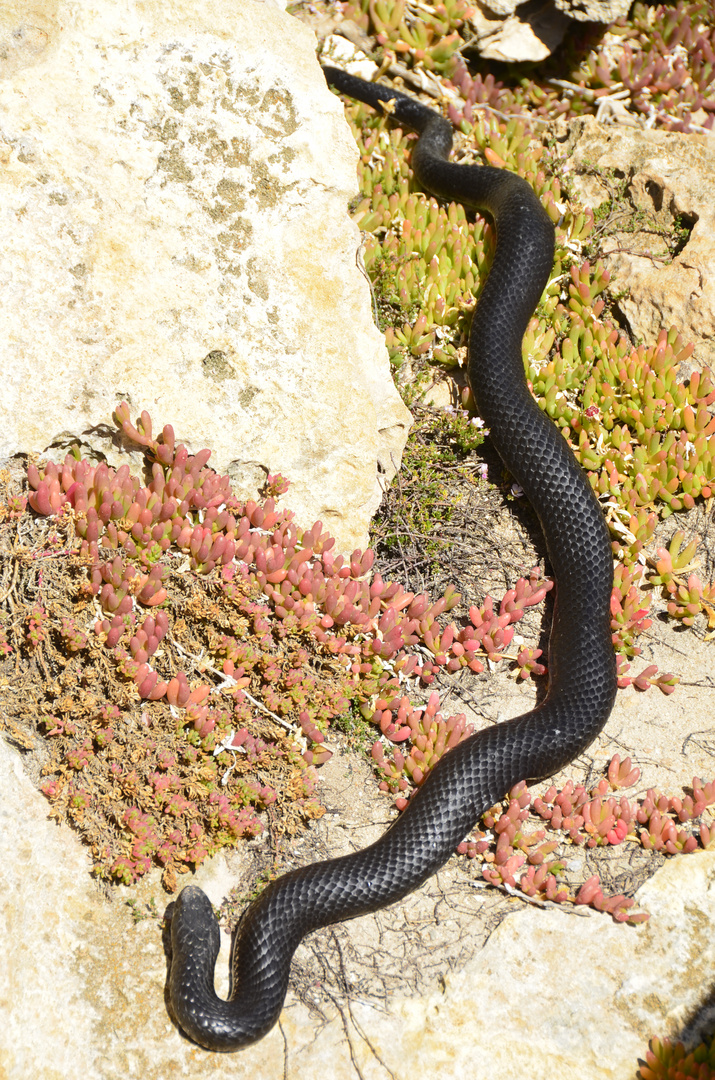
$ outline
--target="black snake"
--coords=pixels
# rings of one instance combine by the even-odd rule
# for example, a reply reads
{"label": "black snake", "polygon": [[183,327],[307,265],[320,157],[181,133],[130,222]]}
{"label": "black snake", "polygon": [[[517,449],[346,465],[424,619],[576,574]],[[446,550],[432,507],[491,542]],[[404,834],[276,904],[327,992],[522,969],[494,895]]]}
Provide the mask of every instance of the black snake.
{"label": "black snake", "polygon": [[521,344],[524,331],[547,282],[553,260],[554,226],[526,181],[504,169],[447,162],[453,141],[450,123],[414,99],[379,84],[368,83],[333,68],[325,68],[326,80],[340,91],[373,106],[389,102],[390,116],[420,133],[411,158],[417,182],[437,196],[486,211],[494,221],[497,238],[494,261],[473,318],[469,344],[469,379],[479,410],[503,463],[521,486],[540,519],[557,588],[549,651],[549,690],[543,702],[528,713],[473,735],[444,756],[409,802],[407,809],[375,844],[356,853],[295,869],[270,884],[244,914],[234,946],[230,1000],[218,999],[213,986],[220,931],[207,896],[195,886],[186,887],[177,899],[171,925],[170,1001],[175,1016],[186,1035],[210,1050],[232,1051],[258,1040],[276,1023],[286,995],[292,955],[304,936],[317,928],[377,910],[406,896],[436,872],[447,860],[481,815],[521,779],[545,777],[561,768],[587,747],[607,721],[616,693],[616,668],[608,618],[613,571],[609,536],[599,504],[564,438],[536,404],[525,381]]}

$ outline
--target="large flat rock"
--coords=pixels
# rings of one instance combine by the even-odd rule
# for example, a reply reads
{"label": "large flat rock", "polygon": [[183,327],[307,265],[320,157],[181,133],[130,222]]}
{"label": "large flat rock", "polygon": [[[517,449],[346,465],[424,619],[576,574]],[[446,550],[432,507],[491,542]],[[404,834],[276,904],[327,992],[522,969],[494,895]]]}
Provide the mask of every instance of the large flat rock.
{"label": "large flat rock", "polygon": [[384,342],[373,322],[369,286],[355,263],[360,234],[347,215],[347,203],[356,191],[356,150],[338,100],[329,92],[317,63],[314,34],[271,2],[218,0],[201,6],[188,0],[168,4],[60,1],[3,7],[0,17],[0,244],[4,253],[0,267],[0,457],[79,443],[104,453],[112,465],[128,459],[110,420],[115,403],[126,398],[134,415],[147,408],[159,429],[168,422],[191,449],[212,448],[217,469],[230,472],[241,494],[253,495],[268,473],[281,472],[292,480],[288,503],[306,525],[322,518],[345,551],[364,544],[370,518],[398,464],[411,420],[392,383]]}
{"label": "large flat rock", "polygon": [[[613,223],[602,245],[604,263],[612,275],[611,289],[616,295],[615,301],[634,338],[652,344],[662,329],[675,325],[686,340],[695,345],[694,361],[699,368],[715,363],[715,282],[712,272],[715,253],[715,139],[712,134],[688,134],[601,124],[591,116],[571,122],[565,147],[574,184],[588,207],[595,208],[610,203]],[[683,248],[672,256],[663,238],[685,227]]]}

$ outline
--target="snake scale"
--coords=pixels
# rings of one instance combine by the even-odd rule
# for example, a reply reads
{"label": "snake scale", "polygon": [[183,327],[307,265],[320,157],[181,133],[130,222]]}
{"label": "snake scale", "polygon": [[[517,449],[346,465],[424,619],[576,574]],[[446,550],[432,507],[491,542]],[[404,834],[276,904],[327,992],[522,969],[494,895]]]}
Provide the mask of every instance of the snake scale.
{"label": "snake scale", "polygon": [[376,108],[385,102],[393,119],[420,133],[412,154],[412,168],[419,184],[436,196],[487,212],[494,222],[497,239],[493,263],[473,317],[469,343],[468,376],[480,414],[503,463],[527,495],[541,523],[556,584],[556,596],[549,648],[549,686],[544,700],[530,712],[474,734],[444,756],[415,793],[407,807],[376,843],[356,853],[297,868],[271,883],[245,912],[233,947],[230,1000],[221,1000],[213,989],[214,969],[219,947],[219,928],[207,896],[195,886],[187,886],[177,899],[171,922],[172,957],[169,984],[171,1008],[184,1033],[208,1050],[234,1051],[263,1037],[277,1021],[286,993],[292,956],[304,936],[317,928],[372,912],[404,897],[440,869],[484,812],[520,780],[548,777],[581,753],[604,727],[616,694],[616,668],[608,617],[613,568],[608,532],[598,501],[562,435],[535,403],[525,379],[521,348],[523,334],[548,280],[553,258],[555,229],[529,184],[515,174],[492,167],[451,163],[452,129],[449,122],[411,97],[376,83],[368,83],[334,68],[324,68],[326,79],[336,89]]}

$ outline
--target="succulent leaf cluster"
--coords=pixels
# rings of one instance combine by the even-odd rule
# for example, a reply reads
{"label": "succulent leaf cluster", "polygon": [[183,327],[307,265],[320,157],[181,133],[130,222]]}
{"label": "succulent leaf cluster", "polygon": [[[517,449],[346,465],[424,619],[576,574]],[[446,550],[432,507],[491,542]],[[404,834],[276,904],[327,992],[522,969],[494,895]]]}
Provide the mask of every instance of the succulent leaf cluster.
{"label": "succulent leaf cluster", "polygon": [[[530,139],[527,118],[461,108],[452,98],[447,111],[462,135],[457,154],[465,161],[476,151],[489,163],[515,171],[533,186],[557,226],[554,270],[523,341],[525,371],[536,400],[563,432],[607,511],[618,563],[612,606],[614,641],[619,654],[621,684],[671,692],[677,680],[652,665],[633,675],[629,667],[640,651],[635,639],[650,625],[647,615],[653,595],[663,595],[669,616],[690,626],[704,616],[708,632],[715,630],[714,585],[698,576],[696,558],[687,572],[673,572],[667,581],[652,571],[664,557],[652,544],[659,523],[715,494],[715,386],[709,371],[681,375],[693,351],[673,328],[662,330],[655,345],[635,347],[607,317],[604,297],[610,279],[601,262],[584,260],[580,254],[593,229],[593,214],[570,203],[557,176],[561,163],[553,151]],[[388,347],[405,400],[409,405],[420,387],[420,364],[463,367],[471,313],[490,263],[494,241],[492,226],[455,204],[444,207],[415,187],[408,161],[414,138],[360,103],[347,102],[346,108],[361,154],[359,173],[362,196],[353,213],[365,235],[364,259],[376,287]],[[672,24],[702,34],[703,5],[679,5],[675,14],[666,14],[666,41]],[[451,76],[461,87],[472,86],[463,64]],[[464,389],[461,399],[464,408],[473,409],[471,393]],[[474,102],[489,96],[481,85]],[[635,20],[641,34],[641,11]]]}
{"label": "succulent leaf cluster", "polygon": [[379,46],[426,70],[444,72],[458,49],[464,45],[464,39],[458,31],[469,32],[465,22],[475,11],[466,0],[446,0],[436,5],[415,3],[410,0],[350,0],[341,6],[343,15],[374,35]]}
{"label": "succulent leaf cluster", "polygon": [[645,1062],[641,1063],[637,1075],[640,1080],[715,1080],[715,1038],[698,1044],[692,1051],[688,1052],[682,1042],[672,1042],[669,1038],[660,1039],[656,1037],[650,1040]]}
{"label": "succulent leaf cluster", "polygon": [[[407,688],[429,687],[439,670],[481,672],[485,660],[500,661],[525,610],[541,601],[551,585],[536,573],[517,582],[496,607],[489,596],[459,624],[446,620],[461,598],[451,585],[435,602],[372,573],[374,552],[355,550],[350,557],[334,554],[335,543],[319,522],[304,530],[274,500],[288,488],[284,477],[269,477],[264,499],[241,502],[233,496],[227,479],[208,467],[209,450],[191,456],[168,424],[156,438],[148,412],[132,424],[126,404],[118,406],[114,419],[129,440],[143,448],[151,464],[152,481],[146,486],[124,466],[116,470],[69,452],[62,462],[28,466],[29,506],[41,517],[53,517],[74,540],[54,554],[74,558],[80,571],[79,598],[96,612],[86,627],[74,617],[53,615],[38,601],[27,614],[24,647],[37,651],[52,633],[68,658],[101,648],[115,676],[127,687],[122,704],[143,701],[148,732],[132,733],[133,758],[141,745],[140,765],[126,765],[128,720],[115,700],[86,708],[81,723],[68,710],[48,709],[41,726],[57,752],[43,789],[56,810],[81,825],[98,813],[103,801],[86,779],[108,774],[119,827],[109,840],[95,836],[93,844],[98,872],[129,883],[157,862],[165,867],[164,881],[174,888],[177,874],[223,845],[262,831],[261,811],[276,801],[277,791],[248,777],[258,761],[301,775],[290,782],[297,811],[305,818],[319,816],[313,769],[331,756],[325,742],[329,722],[354,705],[379,730],[385,749],[412,740],[409,752],[390,761],[376,748],[372,757],[382,766],[383,788],[398,795],[420,782],[443,752],[471,731],[463,716],[443,718],[434,693],[426,708],[411,704]],[[176,581],[188,572],[215,592],[232,613],[229,633],[218,626],[207,631],[207,655],[183,669],[167,658],[181,649],[174,631],[177,616]],[[522,677],[543,671],[538,650],[525,646],[516,658]],[[268,737],[260,713],[287,729],[285,738]],[[329,678],[319,678],[313,662],[317,649]]]}
{"label": "succulent leaf cluster", "polygon": [[374,38],[376,58],[387,64],[396,62],[411,68],[440,74],[456,109],[470,123],[479,106],[486,106],[504,115],[528,112],[545,121],[597,112],[600,103],[614,96],[634,117],[649,125],[677,131],[710,130],[715,120],[713,85],[715,78],[715,28],[710,0],[651,6],[637,2],[629,14],[610,25],[606,33],[595,27],[573,25],[568,42],[530,78],[525,78],[517,66],[501,65],[506,74],[498,80],[493,73],[471,72],[464,60],[464,49],[470,44],[475,7],[462,0],[448,0],[435,4],[405,0],[349,0],[338,5],[341,13]]}
{"label": "succulent leaf cluster", "polygon": [[[126,469],[113,470],[68,453],[63,463],[30,468],[30,504],[40,516],[46,511],[73,533],[82,573],[80,594],[98,610],[88,628],[69,617],[53,618],[39,602],[27,614],[26,648],[37,650],[55,632],[68,658],[99,647],[144,709],[145,732],[129,734],[129,716],[113,702],[99,703],[81,723],[59,710],[46,712],[41,727],[62,750],[42,788],[56,812],[80,824],[97,812],[96,778],[103,775],[113,794],[119,836],[95,835],[93,847],[98,872],[130,884],[158,862],[168,888],[176,888],[177,875],[225,845],[262,832],[262,812],[289,792],[303,818],[319,816],[314,769],[331,755],[325,744],[330,722],[353,705],[379,732],[371,753],[381,786],[401,810],[442,754],[473,732],[463,715],[444,717],[434,690],[425,704],[414,704],[408,688],[429,687],[441,669],[453,674],[466,667],[475,673],[503,659],[526,608],[541,602],[552,585],[536,572],[518,581],[497,606],[489,596],[457,622],[446,619],[461,599],[451,586],[434,602],[374,573],[372,550],[335,557],[333,540],[319,522],[304,530],[269,495],[260,502],[236,500],[225,479],[208,467],[208,452],[190,456],[167,425],[156,439],[147,413],[134,425],[121,405],[114,418],[129,439],[143,447],[152,463],[152,482],[146,487]],[[715,840],[715,827],[701,820],[698,838],[681,828],[715,803],[715,785],[694,780],[692,796],[671,799],[650,791],[637,804],[607,793],[636,781],[639,771],[615,757],[605,778],[591,791],[572,783],[533,799],[523,783],[483,818],[484,830],[460,845],[461,853],[484,860],[484,879],[533,899],[588,904],[622,921],[643,921],[627,896],[605,897],[595,875],[576,890],[562,879],[563,856],[550,857],[562,843],[591,847],[633,842],[662,853],[690,852]],[[234,613],[230,633],[218,626],[208,631],[208,655],[192,676],[166,663],[165,648],[174,644],[173,564],[178,556],[196,580],[211,584]],[[689,567],[693,549],[677,538],[656,564],[661,586],[678,588],[672,579]],[[614,621],[621,635],[647,620],[629,599],[631,580],[624,572]],[[515,656],[520,677],[543,673],[539,650],[524,645]],[[292,777],[284,786],[261,781],[261,766],[270,759]],[[329,678],[320,678],[311,660],[317,649],[331,665]],[[287,730],[283,739],[259,724],[266,713]],[[547,824],[529,833],[524,824],[530,810]],[[273,489],[287,487],[284,478],[270,478]]]}
{"label": "succulent leaf cluster", "polygon": [[[695,776],[691,795],[670,798],[649,788],[642,798],[617,797],[610,793],[637,783],[641,772],[628,759],[615,755],[609,764],[606,776],[590,790],[569,780],[560,790],[553,784],[540,796],[533,796],[524,782],[515,786],[504,803],[483,814],[480,829],[459,845],[459,852],[482,862],[482,876],[490,883],[541,901],[582,903],[609,914],[616,920],[633,924],[647,920],[648,913],[633,911],[634,901],[625,895],[604,896],[598,875],[593,875],[576,890],[562,878],[568,863],[568,845],[588,848],[616,846],[626,842],[639,844],[647,850],[672,855],[711,847],[715,839],[712,809],[715,804],[715,782],[703,783]],[[529,814],[547,824],[545,828],[528,829]],[[696,833],[679,826],[695,823]]]}
{"label": "succulent leaf cluster", "polygon": [[[269,754],[301,766],[298,800],[305,816],[317,815],[312,768],[330,757],[324,741],[329,721],[347,710],[351,699],[380,733],[371,750],[382,791],[393,795],[400,810],[442,754],[472,732],[463,716],[443,717],[437,692],[416,706],[406,692],[409,677],[428,687],[440,670],[482,672],[484,659],[498,663],[512,643],[515,623],[552,588],[536,571],[517,582],[496,607],[490,597],[458,624],[444,619],[460,600],[451,585],[435,603],[373,573],[373,551],[334,556],[334,542],[319,523],[303,530],[272,500],[240,502],[232,496],[227,480],[208,468],[206,451],[191,457],[167,425],[156,441],[146,412],[134,427],[122,405],[115,418],[127,437],[145,448],[152,463],[152,481],[146,488],[126,470],[115,471],[68,454],[64,462],[29,469],[31,508],[65,518],[75,532],[84,570],[81,591],[100,611],[91,629],[139,700],[167,705],[179,742],[148,737],[142,742],[150,770],[123,765],[118,750],[125,743],[122,714],[116,704],[101,705],[84,728],[50,712],[43,721],[46,738],[64,739],[64,763],[42,787],[55,806],[79,822],[92,810],[93,792],[81,781],[96,762],[123,793],[122,842],[94,845],[99,871],[129,883],[160,862],[170,888],[186,864],[197,864],[218,847],[261,832],[260,813],[280,797],[274,787],[256,781],[255,767]],[[681,827],[715,804],[715,785],[693,780],[692,796],[671,799],[651,791],[635,804],[607,792],[636,782],[639,772],[614,757],[605,779],[590,791],[571,783],[533,799],[523,783],[512,791],[506,806],[484,815],[485,831],[461,843],[460,852],[483,860],[485,880],[541,900],[589,904],[621,921],[642,921],[628,896],[605,897],[595,875],[574,892],[561,878],[563,859],[550,857],[563,841],[586,848],[635,841],[647,849],[671,854],[696,850],[699,839]],[[160,669],[162,646],[171,635],[171,560],[178,552],[198,579],[213,580],[238,615],[237,633],[210,632],[211,670],[222,684]],[[626,639],[647,613],[633,607],[631,578],[624,570],[613,609],[616,631]],[[659,584],[677,589],[673,577],[688,568],[693,549],[677,536],[657,562]],[[63,618],[55,628],[69,656],[90,647],[90,636],[73,619]],[[47,611],[37,603],[27,618],[27,648],[38,649],[53,626]],[[281,743],[261,738],[255,727],[256,704],[289,729],[293,737]],[[320,681],[309,668],[309,642],[335,661],[333,680]],[[525,647],[516,653],[522,676],[543,671],[538,650]],[[539,815],[551,833],[525,831],[529,810]],[[715,828],[701,821],[699,842],[710,847]],[[195,798],[194,769],[204,770],[202,798]]]}
{"label": "succulent leaf cluster", "polygon": [[[712,129],[715,113],[713,82],[715,78],[715,33],[712,4],[707,2],[681,3],[674,5],[659,5],[653,8],[643,4],[636,4],[628,19],[622,18],[610,27],[609,40],[586,59],[575,74],[588,85],[610,92],[626,91],[629,107],[651,123],[669,130],[688,131],[697,128]],[[699,124],[693,114],[700,114]]]}

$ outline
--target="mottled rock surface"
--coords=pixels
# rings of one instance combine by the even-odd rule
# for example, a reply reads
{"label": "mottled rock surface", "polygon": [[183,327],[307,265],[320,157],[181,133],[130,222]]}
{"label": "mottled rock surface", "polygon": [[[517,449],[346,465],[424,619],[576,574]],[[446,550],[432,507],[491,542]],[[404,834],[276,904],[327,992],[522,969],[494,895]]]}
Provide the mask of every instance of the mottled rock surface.
{"label": "mottled rock surface", "polygon": [[[618,295],[617,304],[634,337],[650,344],[656,340],[661,329],[674,325],[695,347],[694,359],[700,364],[715,364],[715,140],[712,136],[604,126],[591,117],[571,123],[564,149],[575,186],[586,205],[595,208],[610,202],[614,222],[604,240],[605,263],[612,276],[612,288]],[[682,229],[680,250],[672,256],[663,236],[677,236],[675,229]]]}
{"label": "mottled rock surface", "polygon": [[480,57],[501,62],[535,62],[545,59],[560,45],[572,24],[571,20],[608,23],[628,13],[630,6],[629,0],[549,0],[539,3],[516,0],[490,0],[475,5],[475,10],[469,21],[474,34],[469,46],[478,49]]}
{"label": "mottled rock surface", "polygon": [[[486,10],[502,16],[514,14],[521,15],[539,9],[545,11],[553,7],[580,21],[590,21],[609,23],[629,12],[631,6],[628,0],[555,0],[537,4],[523,0],[480,0],[479,6],[482,11]],[[520,13],[520,8],[526,9]]]}
{"label": "mottled rock surface", "polygon": [[[491,7],[477,7],[469,23],[475,35],[472,44],[476,44],[481,58],[503,62],[538,62],[549,56],[562,42],[570,24],[569,18],[552,3],[515,7],[510,13]],[[498,5],[501,9],[507,5]]]}
{"label": "mottled rock surface", "polygon": [[112,408],[126,398],[134,415],[147,408],[159,428],[169,422],[194,451],[210,445],[219,471],[229,471],[241,495],[253,495],[270,471],[291,478],[290,505],[307,526],[320,517],[347,551],[364,543],[370,518],[398,464],[411,420],[391,381],[385,344],[373,323],[369,288],[355,261],[360,236],[345,210],[356,189],[356,151],[339,101],[328,91],[316,60],[314,35],[268,0],[233,3],[72,3],[58,0],[29,7],[5,5],[0,16],[0,245],[0,363],[4,376],[0,407],[0,457],[78,443],[102,451],[113,466],[128,458],[113,434]]}

